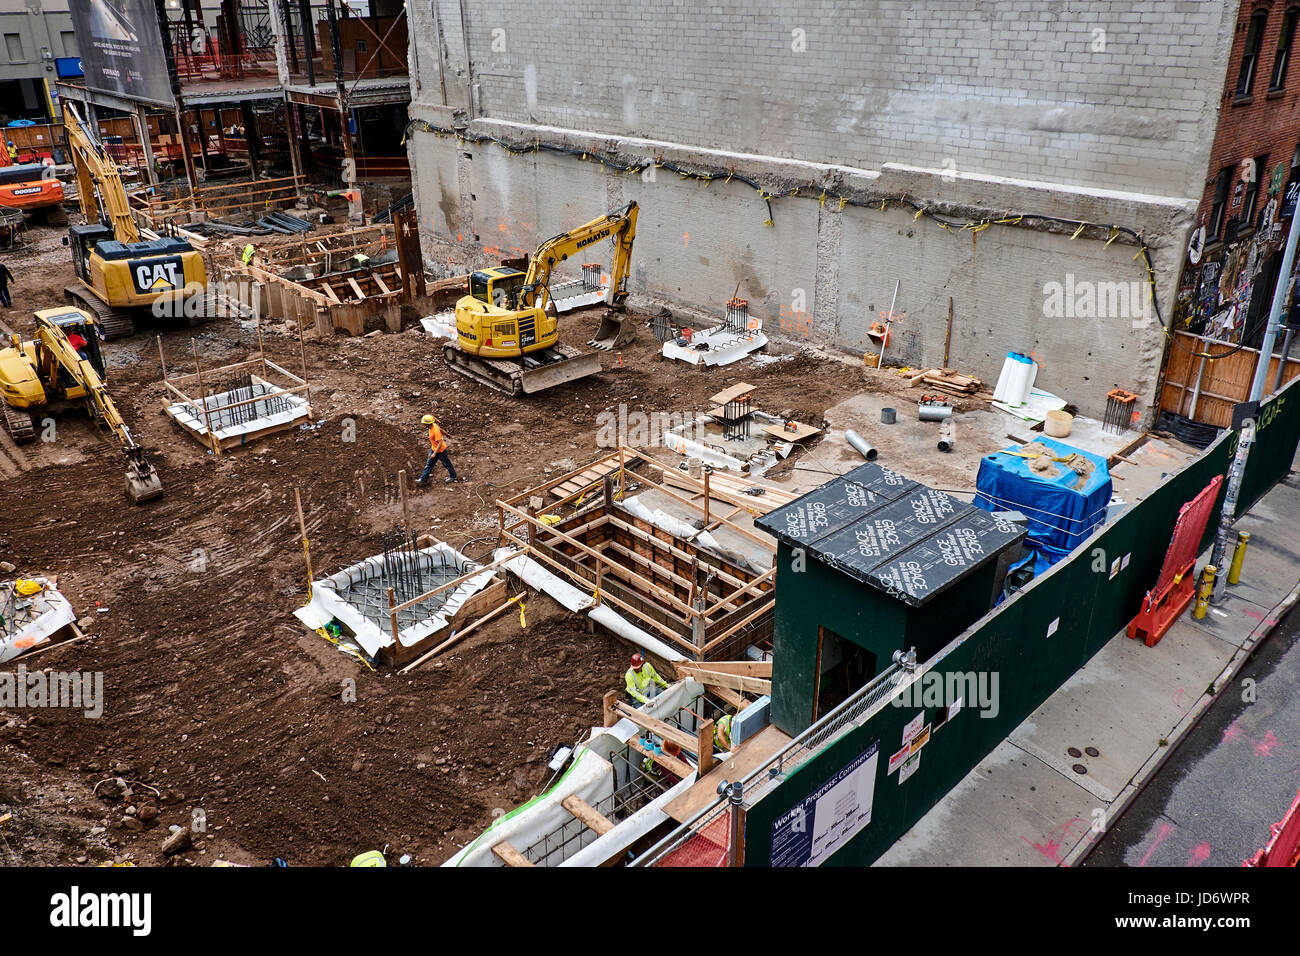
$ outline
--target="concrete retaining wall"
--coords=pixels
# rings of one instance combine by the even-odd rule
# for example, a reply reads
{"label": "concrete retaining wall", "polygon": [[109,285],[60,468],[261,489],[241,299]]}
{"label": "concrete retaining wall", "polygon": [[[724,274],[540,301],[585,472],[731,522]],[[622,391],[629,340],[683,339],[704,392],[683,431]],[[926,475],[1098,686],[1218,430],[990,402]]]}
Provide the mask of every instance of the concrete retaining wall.
{"label": "concrete retaining wall", "polygon": [[[857,351],[901,279],[896,359],[918,366],[942,362],[949,296],[955,305],[950,364],[994,382],[1006,350],[1033,351],[1044,365],[1038,382],[1098,416],[1109,388],[1126,387],[1153,403],[1164,337],[1150,310],[1117,308],[1116,291],[1142,293],[1147,273],[1135,246],[1101,228],[1070,239],[1074,228],[1027,223],[963,232],[872,201],[901,194],[966,219],[1026,212],[1135,229],[1153,247],[1159,302],[1168,315],[1190,221],[1203,188],[1235,7],[1224,0],[1139,2],[868,3],[848,11],[830,2],[697,6],[651,0],[629,13],[589,0],[550,9],[514,0],[440,1],[412,7],[412,131],[407,139],[427,256],[445,261],[448,242],[485,260],[531,250],[538,241],[634,198],[642,205],[631,285],[634,305],[661,302],[719,314],[737,284],[774,335]],[[580,155],[588,149],[633,164],[660,158],[704,171],[740,173],[781,194],[797,187],[799,195],[770,202],[741,182],[701,184],[664,169],[626,176]],[[1054,308],[1053,293],[1089,288],[1099,283],[1104,307]],[[540,143],[574,147],[579,155],[504,151],[487,136],[524,148]],[[470,142],[421,130],[460,129]]]}

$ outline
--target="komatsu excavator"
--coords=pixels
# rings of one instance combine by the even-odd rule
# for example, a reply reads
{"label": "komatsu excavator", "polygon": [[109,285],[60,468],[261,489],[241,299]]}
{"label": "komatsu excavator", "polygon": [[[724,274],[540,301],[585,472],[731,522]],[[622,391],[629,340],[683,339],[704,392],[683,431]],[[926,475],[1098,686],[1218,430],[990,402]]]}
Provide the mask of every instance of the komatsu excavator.
{"label": "komatsu excavator", "polygon": [[34,415],[49,410],[83,406],[94,420],[113,432],[127,458],[126,495],[136,504],[162,496],[163,489],[159,476],[132,435],[107,392],[104,377],[105,368],[93,317],[81,310],[67,306],[35,312],[36,336],[25,342],[14,334],[10,346],[0,349],[0,393],[4,400],[5,426],[16,443],[31,442],[35,437]]}
{"label": "komatsu excavator", "polygon": [[69,303],[95,314],[101,334],[106,340],[134,334],[135,316],[144,311],[191,320],[202,315],[207,276],[202,256],[186,241],[172,236],[143,241],[132,215],[117,167],[90,126],[83,122],[70,100],[63,103],[66,138],[76,171],[79,201],[86,224],[69,228],[69,238],[78,284],[64,289]]}
{"label": "komatsu excavator", "polygon": [[621,314],[628,294],[627,285],[637,217],[637,203],[629,202],[625,207],[543,242],[532,256],[526,272],[501,266],[469,274],[469,293],[458,301],[455,310],[457,341],[443,348],[448,363],[457,371],[508,394],[533,393],[601,371],[599,355],[558,344],[558,318],[549,285],[554,266],[603,239],[613,239],[615,248],[605,300],[608,309],[599,338],[615,341],[618,334],[606,332],[613,325],[621,325]]}

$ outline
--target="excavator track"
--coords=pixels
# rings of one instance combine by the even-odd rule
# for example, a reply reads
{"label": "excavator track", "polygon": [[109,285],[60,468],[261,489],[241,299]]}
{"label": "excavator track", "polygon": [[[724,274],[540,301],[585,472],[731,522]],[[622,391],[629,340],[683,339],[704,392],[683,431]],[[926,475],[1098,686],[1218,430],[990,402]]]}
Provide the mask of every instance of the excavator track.
{"label": "excavator track", "polygon": [[508,395],[531,394],[601,372],[600,356],[560,344],[527,355],[522,359],[484,359],[464,351],[454,344],[444,345],[444,354],[449,366],[459,373]]}
{"label": "excavator track", "polygon": [[8,406],[3,406],[6,430],[16,444],[22,444],[32,442],[35,438],[34,420],[30,414],[16,410]]}
{"label": "excavator track", "polygon": [[65,298],[68,303],[93,314],[102,336],[105,341],[132,336],[135,331],[135,323],[130,313],[124,310],[112,308],[81,286],[69,286],[64,289]]}

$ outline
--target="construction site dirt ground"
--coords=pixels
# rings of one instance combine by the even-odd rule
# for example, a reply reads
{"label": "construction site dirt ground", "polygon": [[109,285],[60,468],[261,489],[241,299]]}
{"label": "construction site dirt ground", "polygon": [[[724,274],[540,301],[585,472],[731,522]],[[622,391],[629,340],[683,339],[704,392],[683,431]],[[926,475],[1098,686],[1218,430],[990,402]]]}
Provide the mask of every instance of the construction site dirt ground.
{"label": "construction site dirt ground", "polygon": [[[0,844],[6,863],[48,864],[130,859],[141,865],[235,862],[339,865],[364,850],[388,847],[420,864],[440,863],[502,813],[537,794],[547,784],[549,752],[601,722],[601,695],[621,685],[628,650],[540,595],[526,601],[526,629],[512,610],[436,660],[406,675],[361,668],[291,617],[307,596],[293,489],[301,490],[316,574],[322,576],[379,551],[381,533],[402,523],[397,471],[419,474],[428,450],[420,415],[437,410],[464,482],[413,491],[412,523],[479,560],[495,546],[496,497],[514,494],[597,456],[598,416],[607,410],[682,412],[707,409],[708,396],[741,379],[755,385],[757,408],[820,425],[823,412],[879,375],[851,361],[795,353],[782,361],[706,371],[663,360],[640,315],[637,340],[593,378],[514,400],[458,376],[446,366],[439,344],[418,329],[363,338],[305,336],[315,422],[215,459],[164,417],[157,341],[150,333],[107,344],[110,390],[157,467],[166,491],[162,500],[133,507],[122,493],[123,465],[114,441],[77,413],[57,417],[56,441],[0,448],[0,557],[27,575],[52,575],[88,626],[90,639],[17,660],[28,668],[103,672],[104,711],[97,720],[66,709],[0,709],[0,812],[13,812]],[[14,305],[0,320],[19,333],[32,330],[31,310],[57,305],[73,274],[57,229],[33,230],[27,250],[4,258],[15,274]],[[192,334],[205,369],[248,358],[257,348],[256,332],[224,319],[161,334],[170,370],[193,371]],[[165,858],[159,850],[171,824],[189,824],[198,809],[208,824],[191,851]],[[266,355],[290,370],[300,370],[298,338],[265,328]],[[562,341],[583,344],[596,330],[599,308],[562,319]],[[128,802],[138,814],[122,825]]]}

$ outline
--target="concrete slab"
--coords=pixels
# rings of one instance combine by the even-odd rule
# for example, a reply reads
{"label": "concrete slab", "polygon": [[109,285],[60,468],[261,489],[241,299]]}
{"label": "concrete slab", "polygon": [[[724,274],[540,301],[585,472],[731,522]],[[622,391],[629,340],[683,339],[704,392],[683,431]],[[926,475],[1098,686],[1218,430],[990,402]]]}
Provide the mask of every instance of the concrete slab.
{"label": "concrete slab", "polygon": [[879,866],[1058,866],[1063,845],[1071,843],[1089,828],[1097,799],[1070,780],[1045,768],[1038,758],[1005,740],[936,806],[875,863]]}
{"label": "concrete slab", "polygon": [[[1154,734],[1166,737],[1231,657],[1236,645],[1194,628],[1175,628],[1153,649],[1120,633],[1010,735],[1009,740],[1105,803],[1113,802],[1151,752]],[[1097,748],[1099,757],[1088,756],[1086,747]],[[1080,757],[1069,754],[1071,748],[1081,752]],[[1075,765],[1086,770],[1082,775],[1074,770]]]}

